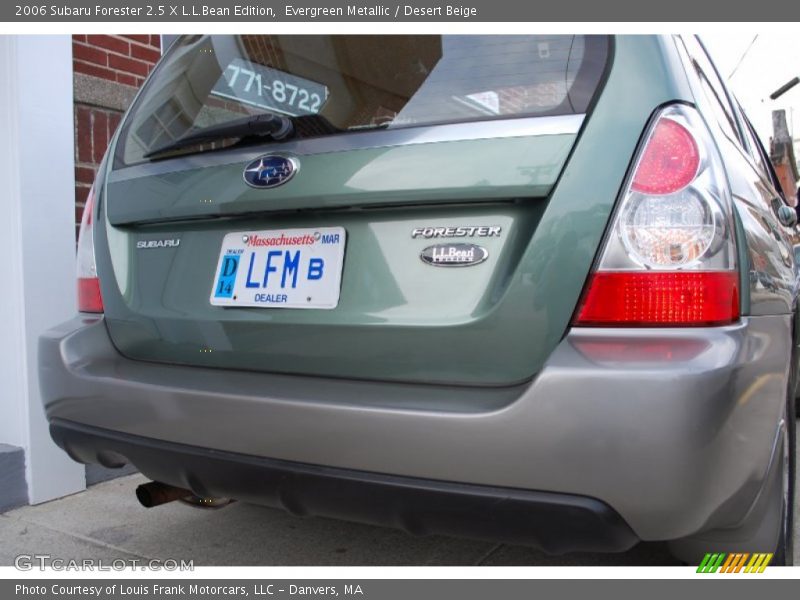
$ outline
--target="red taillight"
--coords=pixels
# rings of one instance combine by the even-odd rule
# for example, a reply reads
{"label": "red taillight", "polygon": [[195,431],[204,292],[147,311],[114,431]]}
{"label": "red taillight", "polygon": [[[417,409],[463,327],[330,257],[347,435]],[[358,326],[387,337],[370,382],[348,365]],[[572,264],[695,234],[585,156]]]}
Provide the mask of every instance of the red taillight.
{"label": "red taillight", "polygon": [[722,325],[735,322],[739,317],[738,273],[734,271],[715,272],[699,271],[681,271],[673,272],[599,271],[592,275],[574,324],[578,326],[683,326]]}
{"label": "red taillight", "polygon": [[100,290],[100,286],[96,271],[93,238],[93,221],[92,216],[94,201],[94,192],[93,187],[88,194],[83,214],[78,238],[77,253],[78,310],[82,312],[102,313],[104,309]]}
{"label": "red taillight", "polygon": [[588,327],[677,327],[726,325],[739,320],[739,272],[736,265],[736,251],[731,194],[719,151],[709,129],[695,108],[676,104],[660,109],[638,149],[631,181],[623,190],[602,251],[587,284],[573,324]]}
{"label": "red taillight", "polygon": [[96,277],[92,278],[78,278],[78,310],[82,312],[102,313],[104,309],[100,290],[99,279]]}
{"label": "red taillight", "polygon": [[674,193],[691,183],[697,173],[700,162],[700,156],[698,147],[691,133],[680,124],[670,118],[661,118],[655,127],[635,172],[631,186],[634,191],[646,194],[662,195]]}

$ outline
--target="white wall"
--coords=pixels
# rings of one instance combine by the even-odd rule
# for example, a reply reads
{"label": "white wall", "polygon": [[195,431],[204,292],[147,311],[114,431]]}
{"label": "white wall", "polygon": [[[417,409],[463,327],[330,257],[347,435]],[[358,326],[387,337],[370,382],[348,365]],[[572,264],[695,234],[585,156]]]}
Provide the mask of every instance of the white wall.
{"label": "white wall", "polygon": [[0,122],[3,134],[0,138],[0,206],[6,219],[0,219],[0,237],[3,241],[3,258],[0,262],[0,313],[8,324],[0,346],[0,378],[4,383],[0,405],[0,441],[25,448],[29,498],[33,504],[78,491],[85,488],[84,467],[70,460],[50,439],[39,395],[37,364],[37,339],[48,328],[68,319],[75,314],[74,157],[71,45],[70,35],[58,36],[0,36]]}
{"label": "white wall", "polygon": [[[18,283],[20,278],[21,260],[19,253],[20,246],[19,203],[13,200],[18,197],[17,154],[14,141],[17,137],[17,125],[13,108],[16,104],[15,91],[11,85],[0,85],[0,131],[5,133],[0,138],[0,207],[2,214],[0,221],[0,249],[6,258],[0,261],[0,281]],[[20,447],[24,446],[26,441],[25,429],[27,421],[24,411],[24,403],[19,401],[26,396],[24,372],[25,361],[21,349],[11,344],[11,340],[19,340],[24,336],[23,315],[17,294],[0,293],[0,312],[3,316],[5,343],[0,344],[0,381],[4,382],[0,390],[0,442]],[[10,82],[15,78],[16,65],[15,44],[12,37],[0,35],[0,82]]]}

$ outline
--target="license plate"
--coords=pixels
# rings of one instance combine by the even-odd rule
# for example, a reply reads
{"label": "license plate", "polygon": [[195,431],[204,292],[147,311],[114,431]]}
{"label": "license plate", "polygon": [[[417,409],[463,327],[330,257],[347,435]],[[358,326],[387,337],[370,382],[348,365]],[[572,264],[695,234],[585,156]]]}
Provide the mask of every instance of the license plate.
{"label": "license plate", "polygon": [[320,309],[331,309],[336,307],[339,301],[346,233],[342,227],[232,232],[224,236],[209,303],[218,306]]}

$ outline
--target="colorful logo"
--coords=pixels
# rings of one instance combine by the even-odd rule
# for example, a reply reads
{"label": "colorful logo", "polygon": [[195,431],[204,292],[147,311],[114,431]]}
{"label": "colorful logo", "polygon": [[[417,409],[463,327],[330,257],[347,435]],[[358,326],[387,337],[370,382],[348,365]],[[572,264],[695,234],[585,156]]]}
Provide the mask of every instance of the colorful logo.
{"label": "colorful logo", "polygon": [[773,558],[773,553],[707,553],[700,564],[697,569],[697,573],[763,573]]}
{"label": "colorful logo", "polygon": [[252,187],[259,188],[272,188],[283,184],[290,180],[296,173],[299,167],[299,163],[292,157],[288,157],[277,155],[267,155],[254,160],[246,166],[243,175],[245,182]]}

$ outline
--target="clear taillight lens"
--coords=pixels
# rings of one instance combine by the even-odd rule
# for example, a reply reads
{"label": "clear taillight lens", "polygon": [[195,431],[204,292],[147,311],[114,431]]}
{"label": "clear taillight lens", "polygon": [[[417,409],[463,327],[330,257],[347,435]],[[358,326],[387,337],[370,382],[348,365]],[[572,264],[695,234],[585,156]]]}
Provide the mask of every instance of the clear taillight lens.
{"label": "clear taillight lens", "polygon": [[617,211],[597,268],[590,278],[575,320],[575,325],[596,326],[626,325],[630,326],[715,325],[731,323],[739,318],[738,279],[730,193],[718,152],[703,121],[694,109],[680,104],[662,110],[647,133]]}
{"label": "clear taillight lens", "polygon": [[82,312],[103,313],[103,305],[95,262],[93,226],[94,188],[91,188],[87,197],[78,236],[77,259],[78,310]]}
{"label": "clear taillight lens", "polygon": [[631,194],[620,220],[619,234],[626,253],[640,263],[649,268],[671,268],[694,263],[703,257],[710,248],[716,234],[714,216],[707,201],[694,190],[687,188],[667,196],[655,196],[636,193]]}

